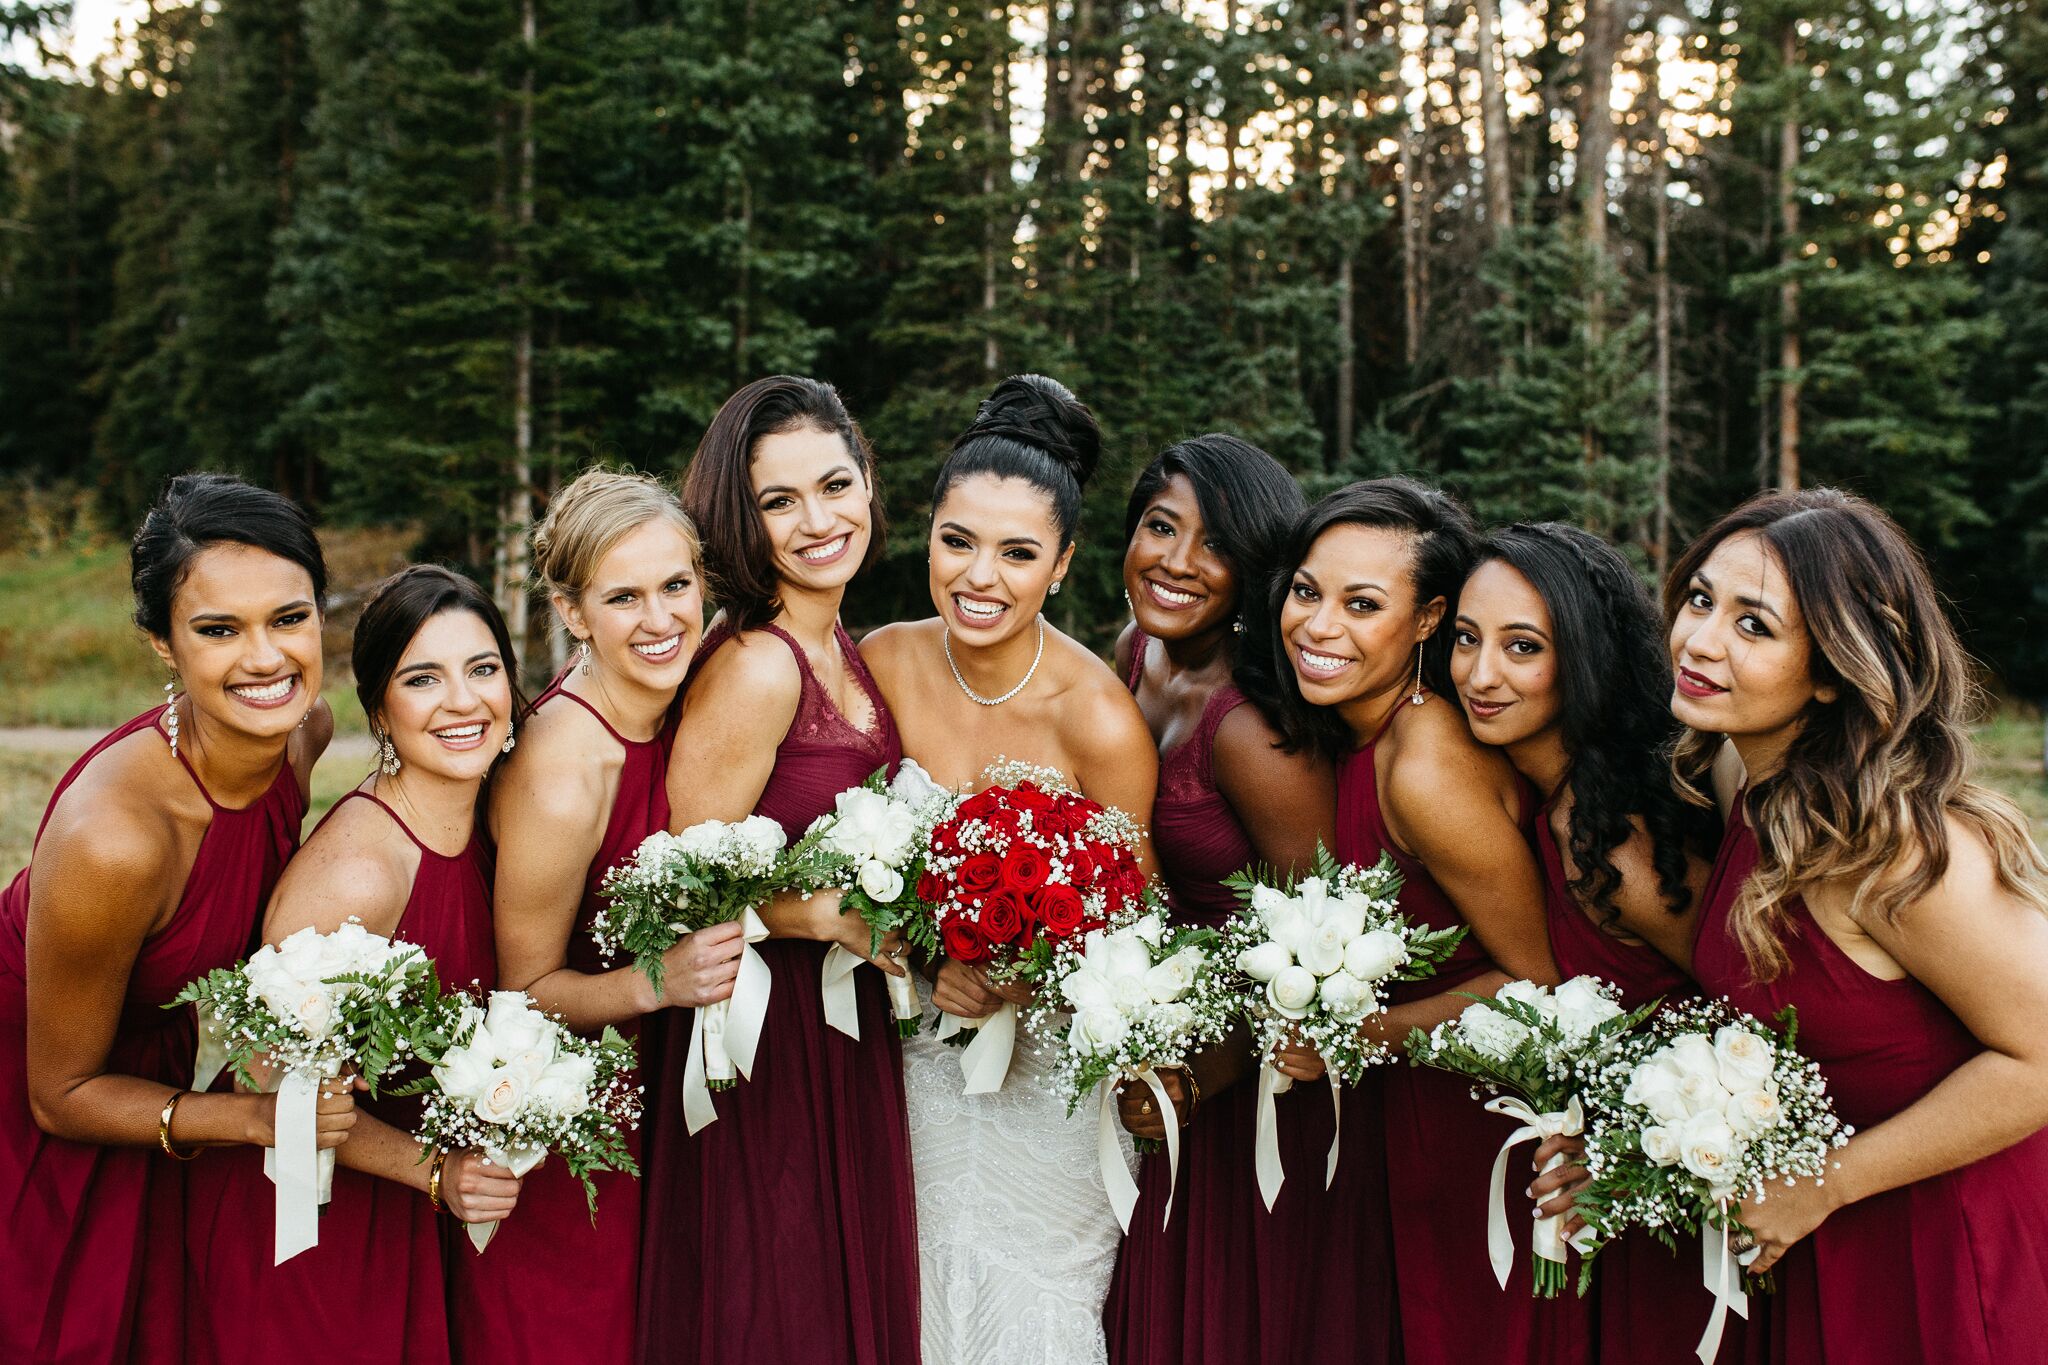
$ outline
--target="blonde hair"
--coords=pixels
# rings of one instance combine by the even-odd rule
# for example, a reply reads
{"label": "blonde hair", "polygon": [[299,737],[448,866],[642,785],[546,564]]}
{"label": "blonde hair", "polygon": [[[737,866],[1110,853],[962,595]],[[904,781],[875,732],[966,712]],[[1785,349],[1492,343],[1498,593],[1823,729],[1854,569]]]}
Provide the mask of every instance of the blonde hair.
{"label": "blonde hair", "polygon": [[546,512],[531,533],[534,575],[547,590],[575,602],[589,585],[603,557],[626,535],[652,520],[666,520],[688,541],[693,568],[701,565],[701,544],[695,527],[670,487],[651,475],[591,467],[554,495]]}
{"label": "blonde hair", "polygon": [[[1969,779],[1973,750],[1966,723],[1980,700],[1969,663],[1918,550],[1881,509],[1833,488],[1758,495],[1721,520],[1682,555],[1666,585],[1667,620],[1681,607],[1691,578],[1715,547],[1735,534],[1758,534],[1778,560],[1806,623],[1813,680],[1837,693],[1835,701],[1811,703],[1779,769],[1751,784],[1744,808],[1759,843],[1760,859],[1731,910],[1731,924],[1757,979],[1772,980],[1788,963],[1782,941],[1788,900],[1825,881],[1853,880],[1852,917],[1874,914],[1888,923],[1936,886],[1949,868],[1951,816],[1986,842],[1999,886],[2036,910],[2048,914],[2048,866],[2014,803]],[[1722,737],[1688,730],[1673,755],[1682,794],[1707,803],[1703,780]]]}

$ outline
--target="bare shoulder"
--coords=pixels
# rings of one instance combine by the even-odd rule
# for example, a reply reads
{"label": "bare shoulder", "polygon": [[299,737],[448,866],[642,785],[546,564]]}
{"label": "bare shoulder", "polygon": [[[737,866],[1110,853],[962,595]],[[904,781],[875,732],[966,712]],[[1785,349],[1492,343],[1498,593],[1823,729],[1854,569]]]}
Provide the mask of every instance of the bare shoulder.
{"label": "bare shoulder", "polygon": [[785,706],[792,715],[802,693],[802,671],[791,648],[785,641],[767,631],[748,631],[730,637],[703,660],[685,695],[685,707],[708,696],[721,700],[744,696],[752,707]]}
{"label": "bare shoulder", "polygon": [[168,905],[166,889],[183,883],[183,868],[175,868],[188,849],[177,819],[162,804],[81,790],[82,783],[75,783],[58,804],[35,847],[30,885],[38,905],[90,902],[104,911],[93,917],[107,922],[132,915],[146,926]]}
{"label": "bare shoulder", "polygon": [[593,714],[574,702],[558,701],[530,714],[520,731],[515,752],[493,773],[490,802],[494,826],[502,828],[508,818],[544,821],[551,830],[572,829],[595,822],[624,762],[624,749]]}
{"label": "bare shoulder", "polygon": [[1291,755],[1281,751],[1282,736],[1253,702],[1245,699],[1230,709],[1218,724],[1214,741],[1214,750],[1217,762],[1237,764],[1258,763],[1274,759],[1313,767],[1317,761],[1306,752]]}
{"label": "bare shoulder", "polygon": [[32,858],[39,870],[61,865],[64,877],[122,877],[119,886],[133,886],[135,876],[162,881],[168,863],[179,855],[187,815],[203,822],[211,812],[188,776],[177,769],[160,734],[144,729],[109,747],[93,759],[52,806]]}
{"label": "bare shoulder", "polygon": [[[1952,813],[1944,817],[1948,848],[1948,864],[1934,885],[1911,902],[1899,917],[1900,926],[1908,930],[1935,928],[1953,923],[1960,917],[1977,917],[1986,912],[2026,908],[2024,899],[2001,882],[1996,858],[1985,833]],[[1917,850],[1905,855],[1879,876],[1885,881],[1894,881],[1913,875],[1925,855]],[[1866,922],[1862,927],[1873,932],[1884,927]]]}
{"label": "bare shoulder", "polygon": [[389,935],[395,928],[409,898],[419,859],[418,851],[390,815],[370,801],[349,801],[324,822],[285,868],[265,918],[265,938],[274,941],[309,925],[327,933],[354,917],[372,932]]}
{"label": "bare shoulder", "polygon": [[1113,666],[1118,678],[1129,678],[1135,650],[1138,631],[1137,622],[1133,619],[1125,625],[1118,635],[1113,650]]}
{"label": "bare shoulder", "polygon": [[1516,799],[1513,772],[1503,754],[1474,740],[1461,713],[1451,703],[1434,697],[1419,707],[1406,706],[1390,728],[1386,741],[1386,761],[1380,767],[1384,797],[1400,813],[1409,815],[1448,804],[1467,804],[1491,795],[1512,818]]}
{"label": "bare shoulder", "polygon": [[1055,631],[1047,649],[1060,648],[1064,685],[1056,698],[1058,721],[1068,744],[1078,753],[1097,762],[1120,760],[1141,750],[1156,763],[1156,750],[1150,731],[1130,691],[1107,665],[1077,642]]}
{"label": "bare shoulder", "polygon": [[886,693],[905,677],[904,670],[912,669],[925,650],[937,648],[938,621],[936,617],[913,621],[902,621],[886,624],[871,631],[860,639],[858,646],[862,661]]}

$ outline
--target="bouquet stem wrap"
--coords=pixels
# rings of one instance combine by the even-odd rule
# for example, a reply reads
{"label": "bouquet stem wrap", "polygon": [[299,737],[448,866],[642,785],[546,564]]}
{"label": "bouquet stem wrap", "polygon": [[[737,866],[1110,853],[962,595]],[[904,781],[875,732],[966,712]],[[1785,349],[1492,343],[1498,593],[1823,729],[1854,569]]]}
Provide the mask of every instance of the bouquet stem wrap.
{"label": "bouquet stem wrap", "polygon": [[[1500,1288],[1507,1289],[1515,1251],[1505,1208],[1505,1179],[1509,1153],[1522,1143],[1561,1135],[1576,1136],[1584,1131],[1584,1114],[1579,1098],[1573,1097],[1564,1110],[1539,1113],[1521,1097],[1509,1095],[1493,1099],[1484,1106],[1487,1112],[1505,1115],[1520,1121],[1522,1125],[1511,1133],[1500,1148],[1492,1168],[1487,1234],[1489,1259]],[[1562,1232],[1563,1215],[1536,1220],[1532,1234],[1532,1252],[1537,1293],[1544,1297],[1555,1297],[1564,1287],[1568,1243]],[[1562,1153],[1553,1155],[1543,1168],[1546,1172],[1567,1160]]]}
{"label": "bouquet stem wrap", "polygon": [[[1109,1076],[1098,1084],[1099,1106],[1098,1129],[1098,1160],[1107,1196],[1122,1229],[1128,1233],[1139,1190],[1123,1157],[1117,1108],[1118,1076]],[[1161,1228],[1170,1223],[1178,1167],[1179,1129],[1178,1113],[1154,1068],[1147,1066],[1125,1075],[1145,1082],[1155,1096],[1165,1129],[1164,1143],[1169,1163],[1169,1190]]]}
{"label": "bouquet stem wrap", "polygon": [[[486,1155],[493,1163],[503,1167],[516,1177],[522,1177],[540,1164],[546,1154],[546,1148],[529,1146],[517,1146],[503,1151],[486,1149]],[[465,1223],[465,1230],[476,1251],[481,1255],[502,1223]]]}
{"label": "bouquet stem wrap", "polygon": [[[1255,1136],[1255,1173],[1262,1198],[1268,1210],[1272,1209],[1285,1180],[1285,1172],[1277,1141],[1277,1114],[1276,1097],[1291,1090],[1294,1080],[1269,1063],[1261,1066]],[[1333,1184],[1341,1151],[1341,1081],[1333,1073],[1328,1078],[1334,1113],[1333,1138],[1326,1159],[1326,1190]]]}
{"label": "bouquet stem wrap", "polygon": [[740,966],[730,998],[696,1009],[684,1078],[683,1101],[687,1129],[692,1136],[718,1118],[709,1091],[730,1088],[741,1075],[750,1079],[772,987],[772,973],[753,945],[768,938],[768,929],[751,906],[742,914],[743,944]]}
{"label": "bouquet stem wrap", "polygon": [[1723,1217],[1723,1226],[1702,1223],[1702,1251],[1704,1284],[1715,1300],[1707,1325],[1695,1353],[1703,1365],[1712,1365],[1719,1353],[1729,1311],[1748,1319],[1748,1303],[1738,1266],[1756,1258],[1754,1251],[1746,1254],[1746,1260],[1740,1260],[1731,1252],[1726,1224],[1727,1199],[1718,1201]]}
{"label": "bouquet stem wrap", "polygon": [[[828,950],[821,971],[821,989],[826,1020],[829,1025],[857,1042],[861,1037],[858,1013],[858,1000],[853,973],[868,960],[835,942]],[[902,1037],[916,1032],[915,1023],[921,1018],[921,1007],[914,984],[908,976],[883,972],[893,1016]]]}
{"label": "bouquet stem wrap", "polygon": [[1013,1056],[1018,1020],[1018,1007],[1006,1001],[991,1014],[978,1020],[968,1020],[949,1014],[941,1014],[936,1036],[942,1041],[970,1028],[976,1032],[965,1046],[960,1057],[965,1095],[993,1093],[1001,1089]]}
{"label": "bouquet stem wrap", "polygon": [[197,1038],[195,1050],[194,1073],[190,1089],[195,1092],[204,1093],[210,1089],[214,1081],[231,1060],[231,1051],[213,1012],[203,1008],[197,1010]]}
{"label": "bouquet stem wrap", "polygon": [[319,1207],[331,1201],[335,1151],[317,1147],[316,1099],[321,1082],[339,1075],[337,1064],[318,1074],[300,1070],[286,1071],[279,1079],[273,1125],[273,1146],[265,1150],[264,1172],[276,1187],[274,1222],[274,1265],[279,1265],[317,1244]]}

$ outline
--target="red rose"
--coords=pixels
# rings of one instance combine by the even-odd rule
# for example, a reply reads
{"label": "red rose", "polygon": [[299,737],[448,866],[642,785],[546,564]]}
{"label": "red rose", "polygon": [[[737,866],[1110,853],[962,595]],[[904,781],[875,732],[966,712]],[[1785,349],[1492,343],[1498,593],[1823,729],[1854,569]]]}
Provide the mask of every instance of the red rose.
{"label": "red rose", "polygon": [[929,869],[920,875],[914,892],[919,900],[931,904],[936,904],[944,898],[946,890],[946,884],[943,878]]}
{"label": "red rose", "polygon": [[990,813],[981,823],[991,832],[1013,839],[1019,834],[1021,827],[1021,818],[1016,811],[1006,807]]}
{"label": "red rose", "polygon": [[1076,847],[1069,850],[1063,857],[1069,881],[1076,886],[1091,886],[1099,874],[1098,865],[1094,856],[1086,847]]}
{"label": "red rose", "polygon": [[978,853],[967,858],[958,869],[956,877],[961,890],[969,895],[984,895],[996,889],[1001,879],[1001,863],[992,853]]}
{"label": "red rose", "polygon": [[1017,892],[1006,890],[996,894],[982,910],[980,921],[981,929],[991,943],[1011,943],[1024,931],[1025,922]]}
{"label": "red rose", "polygon": [[947,855],[956,855],[960,851],[957,828],[951,824],[938,826],[933,832],[931,838],[931,847],[936,852]]}
{"label": "red rose", "polygon": [[1034,813],[1034,828],[1048,837],[1058,837],[1074,833],[1075,827],[1069,814],[1060,806],[1054,805]]}
{"label": "red rose", "polygon": [[1035,814],[1051,808],[1054,804],[1054,798],[1032,784],[1026,782],[1014,789],[1010,794],[1009,803],[1017,809]]}
{"label": "red rose", "polygon": [[978,927],[962,918],[956,918],[947,922],[940,930],[945,956],[964,964],[976,964],[987,961],[990,955],[988,942]]}
{"label": "red rose", "polygon": [[996,790],[990,789],[976,794],[966,799],[958,809],[955,819],[962,822],[984,819],[999,807],[1000,797]]}
{"label": "red rose", "polygon": [[1037,918],[1044,924],[1049,935],[1064,937],[1075,932],[1083,923],[1085,908],[1081,895],[1071,886],[1052,882],[1041,888],[1036,899]]}
{"label": "red rose", "polygon": [[1002,862],[1002,877],[1005,886],[1021,892],[1035,891],[1046,882],[1049,871],[1049,862],[1041,850],[1031,844],[1020,842],[1011,847]]}

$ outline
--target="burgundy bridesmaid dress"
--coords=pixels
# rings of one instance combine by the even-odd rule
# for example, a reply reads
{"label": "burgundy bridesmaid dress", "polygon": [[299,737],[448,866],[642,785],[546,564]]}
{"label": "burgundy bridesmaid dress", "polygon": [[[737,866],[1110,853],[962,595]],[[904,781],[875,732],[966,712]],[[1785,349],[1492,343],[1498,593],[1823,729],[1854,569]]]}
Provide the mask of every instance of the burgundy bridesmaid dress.
{"label": "burgundy bridesmaid dress", "polygon": [[[677,1112],[665,1112],[649,1131],[640,1306],[640,1353],[647,1362],[801,1361],[805,1365],[914,1365],[919,1355],[919,1284],[913,1193],[900,1047],[878,970],[856,971],[861,1033],[858,1043],[825,1024],[820,979],[826,944],[781,938],[756,945],[774,981],[752,1077],[713,1097],[719,1118],[692,1137]],[[835,796],[902,758],[894,723],[850,636],[838,629],[840,649],[873,708],[872,733],[858,730],[834,707],[793,638],[767,625],[794,653],[803,679],[800,703],[754,813],[777,820],[792,839],[833,808]],[[663,1032],[661,1079],[649,1089],[650,1106],[679,1111],[691,1017],[678,1008],[649,1027]],[[723,623],[707,634],[695,667],[731,637]]]}
{"label": "burgundy bridesmaid dress", "polygon": [[[76,1143],[44,1134],[33,1121],[27,1098],[25,939],[33,864],[0,893],[0,1140],[0,1188],[7,1200],[0,1233],[0,1360],[11,1362],[175,1361],[185,1359],[184,1292],[178,1235],[184,1220],[186,1168],[157,1150]],[[296,845],[306,802],[288,763],[260,799],[237,811],[216,804],[183,753],[179,754],[213,812],[169,924],[144,941],[133,965],[106,1070],[186,1088],[192,1084],[196,1034],[194,1011],[160,1009],[197,976],[236,961],[249,949],[263,906]],[[121,726],[91,748],[59,781],[50,809],[96,756],[139,731],[157,731],[161,705]],[[205,1166],[226,1153],[205,1152],[196,1164]],[[159,730],[143,743],[168,743]]]}
{"label": "burgundy bridesmaid dress", "polygon": [[[1979,1365],[2043,1359],[2048,1339],[2048,1129],[1967,1166],[1858,1201],[1833,1213],[1814,1233],[1793,1246],[1776,1267],[1777,1292],[1767,1299],[1752,1295],[1752,1358],[1782,1365]],[[1864,1131],[1910,1107],[1982,1048],[1960,1020],[1928,989],[1911,978],[1887,980],[1872,976],[1835,944],[1798,899],[1788,904],[1789,930],[1782,941],[1791,963],[1773,982],[1755,982],[1729,924],[1729,912],[1758,859],[1758,845],[1737,800],[1709,886],[1695,951],[1694,974],[1704,987],[1763,1019],[1790,1004],[1798,1009],[1800,1050],[1819,1064],[1842,1118]]]}
{"label": "burgundy bridesmaid dress", "polygon": [[[1591,1359],[1590,1305],[1570,1294],[1549,1301],[1533,1297],[1529,1265],[1529,1215],[1510,1208],[1509,1224],[1516,1237],[1514,1268],[1505,1291],[1498,1288],[1488,1256],[1486,1235],[1491,1167],[1500,1146],[1515,1126],[1510,1118],[1487,1113],[1472,1096],[1470,1082],[1451,1074],[1400,1062],[1380,1069],[1385,1159],[1402,1354],[1409,1365],[1545,1365]],[[1465,924],[1461,914],[1423,866],[1396,846],[1386,828],[1377,793],[1374,741],[1348,757],[1339,771],[1337,852],[1344,861],[1371,866],[1385,851],[1405,878],[1399,898],[1403,912],[1418,923],[1441,929]],[[1394,986],[1390,1000],[1403,1004],[1456,988],[1495,967],[1475,935],[1468,935],[1433,978]],[[1525,830],[1538,805],[1525,786],[1523,794]],[[1509,1169],[1531,1174],[1525,1146]],[[1344,1125],[1348,1163],[1354,1125]]]}
{"label": "burgundy bridesmaid dress", "polygon": [[[583,1186],[560,1161],[549,1159],[527,1174],[514,1215],[502,1224],[483,1255],[464,1237],[451,1244],[450,1325],[455,1359],[503,1365],[576,1361],[584,1365],[625,1365],[634,1358],[641,1225],[641,1183],[623,1173],[597,1173],[598,1215],[593,1223]],[[611,868],[630,857],[648,835],[667,826],[666,772],[676,713],[672,709],[655,738],[638,742],[619,735],[586,700],[562,688],[565,673],[533,705],[536,712],[557,699],[583,706],[625,751],[604,837],[585,877],[583,898],[568,946],[567,966],[592,975],[608,969],[587,930],[602,901],[597,889]],[[640,1044],[641,1020],[619,1024],[619,1032]],[[640,1131],[626,1135],[636,1162],[643,1152]]]}
{"label": "burgundy bridesmaid dress", "polygon": [[[1677,1252],[1637,1229],[1599,1253],[1591,1296],[1599,1361],[1604,1365],[1696,1365],[1695,1347],[1713,1306],[1704,1287],[1697,1252],[1683,1243]],[[1648,944],[1626,941],[1602,930],[1569,892],[1565,869],[1546,810],[1535,822],[1535,840],[1545,875],[1547,920],[1552,954],[1565,978],[1589,974],[1616,985],[1623,1004],[1632,1009],[1657,999],[1676,1000],[1697,993],[1686,974]],[[1730,1365],[1743,1357],[1738,1330],[1726,1333],[1718,1361]]]}
{"label": "burgundy bridesmaid dress", "polygon": [[[1307,1360],[1378,1365],[1392,1358],[1394,1330],[1385,1192],[1369,1106],[1346,1094],[1345,1152],[1334,1188],[1322,1186],[1334,1119],[1326,1084],[1298,1085],[1277,1100],[1279,1138],[1288,1177],[1272,1212],[1266,1211],[1254,1178],[1257,1084],[1251,1076],[1201,1104],[1182,1138],[1180,1178],[1171,1223],[1162,1228],[1170,1172],[1163,1152],[1146,1156],[1139,1176],[1140,1194],[1106,1300],[1103,1322],[1114,1365],[1286,1365]],[[1239,908],[1237,899],[1220,881],[1258,859],[1250,838],[1215,782],[1213,740],[1224,718],[1247,699],[1228,683],[1210,695],[1195,733],[1163,755],[1151,830],[1177,923],[1216,926]],[[1135,689],[1147,637],[1136,631],[1131,686]]]}
{"label": "burgundy bridesmaid dress", "polygon": [[[424,1194],[399,1183],[337,1165],[330,1202],[320,1215],[318,1244],[279,1266],[272,1265],[275,1188],[263,1173],[263,1149],[245,1146],[207,1154],[191,1168],[186,1240],[191,1321],[189,1359],[216,1365],[272,1365],[276,1362],[400,1362],[423,1365],[450,1360],[442,1239],[461,1233],[453,1219],[436,1215]],[[482,992],[495,984],[495,960],[491,918],[491,859],[481,830],[461,856],[444,856],[421,844],[393,810],[367,791],[344,794],[334,809],[355,798],[377,805],[419,849],[420,864],[393,938],[419,945],[433,961],[445,989]],[[416,1125],[420,1100],[359,1097],[365,1111],[408,1132]]]}

